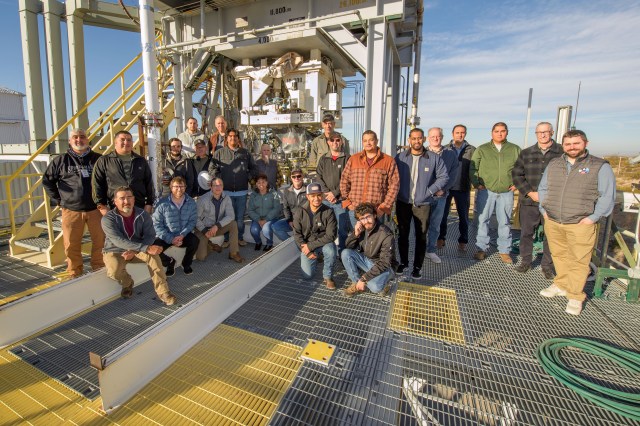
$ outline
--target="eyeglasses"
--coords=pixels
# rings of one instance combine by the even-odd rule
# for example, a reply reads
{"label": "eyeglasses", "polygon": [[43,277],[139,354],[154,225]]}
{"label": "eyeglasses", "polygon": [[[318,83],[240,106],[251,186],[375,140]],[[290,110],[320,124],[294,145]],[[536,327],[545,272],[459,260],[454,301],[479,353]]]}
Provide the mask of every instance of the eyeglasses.
{"label": "eyeglasses", "polygon": [[535,132],[536,135],[540,135],[549,134],[552,132],[550,131],[538,131],[540,132]]}
{"label": "eyeglasses", "polygon": [[220,184],[211,184],[212,187],[221,187],[224,185]]}
{"label": "eyeglasses", "polygon": [[174,185],[170,188],[177,189],[184,189],[187,187],[184,185]]}
{"label": "eyeglasses", "polygon": [[375,216],[371,214],[368,214],[358,219],[361,221],[367,221],[371,222],[371,221],[375,220]]}
{"label": "eyeglasses", "polygon": [[302,175],[292,175],[291,178],[294,179],[301,179],[302,177]]}
{"label": "eyeglasses", "polygon": [[172,145],[171,147],[170,145],[170,148],[175,149],[180,149],[183,147],[181,146],[176,146]]}

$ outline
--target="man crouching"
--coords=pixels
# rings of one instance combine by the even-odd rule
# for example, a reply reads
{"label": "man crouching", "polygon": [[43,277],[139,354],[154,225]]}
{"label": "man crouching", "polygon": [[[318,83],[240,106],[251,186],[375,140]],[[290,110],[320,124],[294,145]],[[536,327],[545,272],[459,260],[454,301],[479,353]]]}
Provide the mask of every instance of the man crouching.
{"label": "man crouching", "polygon": [[376,208],[374,204],[365,202],[358,205],[355,209],[356,224],[353,231],[348,236],[345,244],[346,248],[342,251],[341,258],[343,264],[352,284],[344,290],[345,296],[350,297],[363,292],[368,287],[371,292],[378,293],[383,291],[387,293],[390,288],[386,285],[393,275],[393,269],[396,265],[395,254],[395,243],[392,231],[386,226],[378,221]]}
{"label": "man crouching", "polygon": [[107,272],[107,276],[119,282],[122,287],[121,294],[123,298],[130,298],[133,294],[133,279],[126,270],[127,263],[146,263],[158,298],[167,305],[172,305],[176,303],[176,297],[170,292],[165,273],[159,254],[163,251],[162,247],[153,244],[156,237],[151,216],[144,210],[134,206],[135,200],[132,190],[128,187],[120,186],[115,191],[113,200],[115,207],[102,217],[101,224],[106,237],[103,252],[103,257]]}

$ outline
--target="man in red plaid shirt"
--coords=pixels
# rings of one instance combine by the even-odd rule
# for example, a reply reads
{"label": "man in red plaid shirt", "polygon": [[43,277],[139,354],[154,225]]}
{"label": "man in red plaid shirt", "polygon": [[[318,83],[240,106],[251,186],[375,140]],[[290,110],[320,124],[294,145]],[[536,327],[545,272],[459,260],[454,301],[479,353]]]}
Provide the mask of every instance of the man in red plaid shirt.
{"label": "man in red plaid shirt", "polygon": [[396,164],[393,157],[383,153],[378,146],[377,134],[373,131],[368,130],[363,133],[362,140],[363,151],[350,157],[343,171],[340,183],[340,189],[343,199],[342,206],[348,210],[352,226],[355,227],[354,208],[362,202],[369,202],[375,204],[378,217],[390,214],[398,192],[400,179]]}

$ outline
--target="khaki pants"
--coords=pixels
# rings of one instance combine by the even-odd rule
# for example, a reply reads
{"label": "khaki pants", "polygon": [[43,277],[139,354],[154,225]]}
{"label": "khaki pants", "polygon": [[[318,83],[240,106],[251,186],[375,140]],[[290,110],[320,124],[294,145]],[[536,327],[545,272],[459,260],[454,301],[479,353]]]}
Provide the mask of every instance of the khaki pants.
{"label": "khaki pants", "polygon": [[554,282],[556,286],[566,291],[568,299],[583,301],[587,298],[583,290],[590,271],[589,265],[596,240],[596,224],[561,224],[548,219],[544,223],[545,235],[548,241],[552,259],[557,273]]}
{"label": "khaki pants", "polygon": [[[228,232],[229,232],[229,253],[239,253],[238,232],[237,222],[235,220],[218,230],[216,236],[221,236]],[[196,260],[203,261],[208,256],[208,240],[204,234],[196,229],[192,232],[200,239],[196,255]]]}
{"label": "khaki pants", "polygon": [[90,234],[92,242],[91,259],[91,265],[93,272],[105,266],[103,259],[102,252],[104,245],[105,236],[101,226],[101,221],[102,215],[97,209],[87,212],[73,211],[62,207],[62,213],[61,217],[64,248],[67,262],[67,273],[77,276],[83,274],[83,261],[81,249],[85,225],[86,224]]}
{"label": "khaki pants", "polygon": [[158,296],[170,291],[167,281],[165,271],[159,255],[150,255],[139,251],[133,259],[127,261],[122,257],[122,253],[117,253],[109,252],[104,254],[104,262],[107,269],[107,276],[119,282],[122,287],[132,287],[134,283],[132,278],[126,270],[127,263],[144,263],[147,265],[155,291]]}

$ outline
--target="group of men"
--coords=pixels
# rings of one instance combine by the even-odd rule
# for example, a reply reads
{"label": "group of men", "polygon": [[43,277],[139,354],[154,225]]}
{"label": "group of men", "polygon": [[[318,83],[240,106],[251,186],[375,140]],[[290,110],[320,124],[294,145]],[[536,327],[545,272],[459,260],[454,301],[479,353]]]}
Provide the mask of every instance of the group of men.
{"label": "group of men", "polygon": [[[536,126],[537,144],[524,150],[507,140],[508,126],[500,121],[493,126],[490,141],[476,148],[466,141],[467,127],[461,124],[453,126],[451,143],[443,147],[443,129],[434,127],[425,132],[417,128],[410,130],[407,148],[393,158],[380,150],[376,133],[369,130],[362,134],[362,151],[349,156],[348,140],[335,131],[335,118],[329,113],[323,117],[323,133],[313,141],[309,167],[317,172],[314,181],[305,187],[302,169],[291,171],[291,185],[281,192],[284,217],[272,224],[274,232],[281,241],[292,235],[300,251],[302,276],[310,280],[319,260],[323,258],[323,279],[328,289],[337,288],[333,277],[335,260],[340,257],[351,283],[343,288],[346,296],[388,290],[388,282],[395,273],[409,273],[414,280],[420,278],[425,257],[435,264],[443,262],[435,252],[446,245],[448,217],[453,200],[459,216],[458,250],[466,251],[469,240],[469,216],[471,188],[476,188],[475,206],[477,227],[475,260],[485,260],[490,241],[489,222],[495,211],[498,226],[497,250],[502,261],[511,264],[511,219],[516,188],[519,192],[521,262],[514,268],[522,274],[530,270],[533,259],[533,237],[539,225],[544,223],[545,237],[541,268],[544,276],[555,281],[539,293],[545,297],[567,296],[567,313],[579,315],[585,296],[583,289],[589,270],[590,254],[595,243],[596,221],[612,212],[616,181],[607,162],[587,153],[587,136],[579,130],[566,132],[560,145],[554,141],[551,123],[543,122]],[[121,283],[123,297],[131,297],[133,281],[124,268],[129,261],[142,261],[148,265],[158,297],[167,304],[176,303],[165,278],[174,274],[176,261],[164,252],[171,246],[186,249],[182,263],[184,274],[191,274],[193,257],[203,261],[209,252],[229,247],[231,261],[242,262],[238,247],[243,246],[244,220],[249,182],[257,170],[252,155],[242,147],[237,130],[228,129],[223,117],[215,118],[216,132],[207,139],[198,129],[196,119],[189,118],[186,132],[171,140],[165,164],[173,172],[163,180],[163,197],[156,203],[148,162],[132,151],[132,136],[126,131],[116,133],[113,153],[102,156],[91,151],[85,132],[78,128],[71,132],[68,152],[53,160],[42,179],[49,196],[62,206],[63,235],[69,275],[76,276],[82,273],[81,237],[86,223],[93,241],[91,263],[93,270],[106,266],[108,275]],[[385,225],[395,207],[398,229],[398,262],[393,231]],[[211,179],[205,189],[197,183],[199,174],[207,170]],[[412,263],[409,258],[409,239],[413,222],[415,242]],[[225,235],[222,246],[210,242],[211,238]]]}

